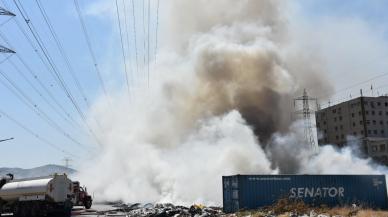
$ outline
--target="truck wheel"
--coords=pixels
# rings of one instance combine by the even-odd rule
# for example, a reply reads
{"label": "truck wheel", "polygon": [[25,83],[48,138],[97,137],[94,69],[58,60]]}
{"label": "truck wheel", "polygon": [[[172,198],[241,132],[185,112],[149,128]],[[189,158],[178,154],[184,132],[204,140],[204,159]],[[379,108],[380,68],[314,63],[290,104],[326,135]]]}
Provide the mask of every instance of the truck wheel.
{"label": "truck wheel", "polygon": [[84,205],[86,209],[90,209],[92,205],[92,201],[90,200],[86,200],[84,203]]}

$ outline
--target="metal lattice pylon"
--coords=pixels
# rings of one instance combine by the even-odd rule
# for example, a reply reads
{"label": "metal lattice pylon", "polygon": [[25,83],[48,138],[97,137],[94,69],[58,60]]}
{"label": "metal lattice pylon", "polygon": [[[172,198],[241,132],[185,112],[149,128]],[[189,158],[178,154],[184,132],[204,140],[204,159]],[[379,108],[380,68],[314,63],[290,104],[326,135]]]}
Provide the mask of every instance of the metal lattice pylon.
{"label": "metal lattice pylon", "polygon": [[17,16],[15,14],[9,11],[2,7],[0,7],[0,15],[11,16]]}
{"label": "metal lattice pylon", "polygon": [[302,101],[302,110],[296,111],[296,113],[301,115],[303,116],[304,128],[304,132],[305,140],[309,143],[310,147],[314,152],[318,150],[318,148],[317,144],[315,140],[312,123],[311,122],[311,113],[315,111],[314,110],[310,108],[310,102],[316,102],[313,104],[317,105],[317,98],[312,98],[307,95],[307,92],[304,88],[303,94],[302,96],[294,99],[294,107],[296,107],[298,102]]}
{"label": "metal lattice pylon", "polygon": [[16,52],[8,48],[1,45],[0,46],[0,53],[16,53]]}
{"label": "metal lattice pylon", "polygon": [[[2,7],[0,7],[0,16],[3,15],[8,16],[12,16],[12,17],[16,16],[15,14],[9,11]],[[4,46],[0,45],[0,53],[12,53],[10,54],[16,53],[16,52]]]}

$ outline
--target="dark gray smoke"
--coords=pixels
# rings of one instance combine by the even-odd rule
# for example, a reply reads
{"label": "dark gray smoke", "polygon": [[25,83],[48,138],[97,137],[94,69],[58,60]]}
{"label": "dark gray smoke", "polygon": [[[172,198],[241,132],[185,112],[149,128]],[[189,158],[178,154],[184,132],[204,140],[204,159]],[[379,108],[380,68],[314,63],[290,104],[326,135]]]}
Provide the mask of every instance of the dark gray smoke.
{"label": "dark gray smoke", "polygon": [[190,97],[184,96],[187,104],[194,106],[182,112],[196,120],[207,115],[220,115],[232,110],[238,110],[252,128],[262,144],[266,144],[273,133],[286,131],[292,122],[291,118],[293,97],[302,94],[302,88],[312,88],[329,93],[330,85],[326,80],[317,61],[313,58],[307,58],[304,54],[299,54],[288,47],[286,20],[282,15],[286,6],[283,1],[265,1],[247,0],[243,1],[225,0],[207,1],[203,0],[195,1],[185,1],[171,0],[170,22],[168,30],[167,45],[178,48],[179,55],[188,57],[193,65],[196,80],[191,84],[196,86]]}

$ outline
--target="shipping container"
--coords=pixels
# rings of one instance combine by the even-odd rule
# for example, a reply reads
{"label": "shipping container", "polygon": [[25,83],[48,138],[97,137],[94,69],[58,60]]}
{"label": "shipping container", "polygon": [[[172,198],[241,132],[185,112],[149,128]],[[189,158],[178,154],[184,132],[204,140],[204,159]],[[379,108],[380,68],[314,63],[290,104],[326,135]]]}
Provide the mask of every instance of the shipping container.
{"label": "shipping container", "polygon": [[387,192],[385,175],[236,175],[232,176],[222,176],[223,194],[223,208],[225,213],[235,212],[241,210],[248,210],[260,208],[272,205],[280,199],[301,200],[312,206],[326,205],[331,207],[356,204],[378,209],[387,209]]}

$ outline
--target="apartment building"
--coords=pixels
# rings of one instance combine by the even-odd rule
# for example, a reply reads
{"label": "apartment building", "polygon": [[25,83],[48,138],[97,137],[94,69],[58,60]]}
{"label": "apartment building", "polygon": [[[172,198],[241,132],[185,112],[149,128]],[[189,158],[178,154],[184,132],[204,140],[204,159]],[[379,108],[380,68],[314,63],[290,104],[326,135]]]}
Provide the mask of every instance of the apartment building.
{"label": "apartment building", "polygon": [[388,154],[387,150],[388,140],[388,96],[380,96],[378,97],[360,97],[325,108],[317,111],[315,115],[318,135],[318,145],[334,144],[340,147],[346,145],[348,140],[359,140],[366,154],[382,161],[385,157],[388,163]]}

